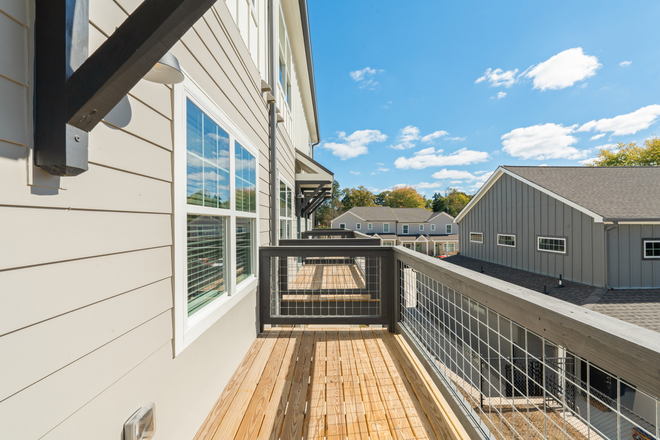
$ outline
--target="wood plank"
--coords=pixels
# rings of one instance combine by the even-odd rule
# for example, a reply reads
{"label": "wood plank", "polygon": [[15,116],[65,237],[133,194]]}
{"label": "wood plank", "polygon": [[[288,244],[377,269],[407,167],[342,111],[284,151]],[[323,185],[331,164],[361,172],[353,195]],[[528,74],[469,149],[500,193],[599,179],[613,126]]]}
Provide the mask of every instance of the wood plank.
{"label": "wood plank", "polygon": [[326,331],[315,331],[314,344],[313,366],[308,403],[305,420],[304,439],[324,439],[326,432],[326,419],[325,414],[326,392],[326,364],[327,350]]}
{"label": "wood plank", "polygon": [[367,440],[369,436],[365,414],[361,396],[358,374],[353,354],[353,350],[349,332],[344,329],[338,333],[340,344],[340,354],[343,382],[344,399],[346,418],[347,435],[351,439],[362,439]]}
{"label": "wood plank", "polygon": [[429,374],[424,370],[422,365],[415,361],[414,353],[408,351],[401,336],[388,334],[387,341],[394,350],[398,360],[401,364],[405,375],[431,424],[436,435],[443,440],[467,440],[469,437],[440,392],[434,392],[434,385],[429,377],[424,377]]}
{"label": "wood plank", "polygon": [[234,439],[247,410],[249,404],[255,392],[279,335],[279,329],[271,329],[267,334],[264,342],[258,354],[234,397],[229,408],[212,437],[213,440],[230,440]]}
{"label": "wood plank", "polygon": [[281,431],[292,382],[300,349],[303,333],[297,329],[293,329],[283,360],[271,398],[266,409],[264,419],[259,433],[258,440],[275,440],[279,439]]}
{"label": "wood plank", "polygon": [[362,330],[362,334],[372,365],[379,390],[386,410],[387,418],[391,428],[395,435],[395,438],[409,440],[415,439],[415,435],[409,422],[407,416],[392,379],[390,375],[388,366],[383,358],[378,346],[375,335],[370,329],[366,328]]}
{"label": "wood plank", "polygon": [[205,422],[198,431],[193,440],[201,440],[209,438],[215,432],[239,388],[261,348],[266,338],[266,335],[260,335],[251,346],[248,352],[228,383],[220,397],[207,417]]}
{"label": "wood plank", "polygon": [[327,364],[327,394],[326,398],[327,418],[327,440],[344,440],[346,437],[346,420],[344,410],[342,376],[340,360],[340,349],[338,335],[337,331],[328,331]]}
{"label": "wood plank", "polygon": [[389,439],[394,438],[389,426],[373,372],[371,366],[362,335],[359,330],[351,330],[350,335],[352,342],[355,364],[357,368],[360,385],[361,398],[364,406],[367,425],[371,439]]}
{"label": "wood plank", "polygon": [[264,417],[264,412],[267,407],[276,384],[276,380],[290,339],[291,334],[291,330],[281,330],[277,340],[266,365],[262,376],[246,411],[243,419],[235,437],[239,439],[253,439],[257,437]]}
{"label": "wood plank", "polygon": [[403,405],[416,438],[421,439],[437,439],[436,435],[427,417],[409,382],[403,379],[405,373],[393,350],[388,341],[388,337],[383,329],[379,331],[374,331],[381,353],[387,364],[399,397]]}
{"label": "wood plank", "polygon": [[292,388],[284,420],[281,438],[286,439],[297,439],[302,437],[305,405],[307,396],[309,376],[313,346],[314,332],[304,332],[300,353],[297,362],[296,370],[293,379]]}

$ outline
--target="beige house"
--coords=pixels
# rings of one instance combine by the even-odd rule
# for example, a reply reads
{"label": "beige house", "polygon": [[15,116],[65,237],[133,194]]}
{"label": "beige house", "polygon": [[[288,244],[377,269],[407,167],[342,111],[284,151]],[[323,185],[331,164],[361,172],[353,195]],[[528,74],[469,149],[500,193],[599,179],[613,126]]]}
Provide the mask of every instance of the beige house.
{"label": "beige house", "polygon": [[[0,344],[0,437],[4,439],[118,439],[130,415],[151,402],[156,403],[157,439],[192,439],[256,337],[257,247],[295,236],[310,226],[313,210],[332,185],[332,174],[313,160],[313,146],[320,141],[306,1],[285,0],[168,1],[112,0],[7,0],[0,2],[0,228]],[[52,121],[80,103],[80,111],[95,107],[79,120]],[[66,100],[57,98],[57,91],[67,92]],[[68,87],[79,86],[79,93],[71,94]],[[98,78],[98,93],[89,93]]]}

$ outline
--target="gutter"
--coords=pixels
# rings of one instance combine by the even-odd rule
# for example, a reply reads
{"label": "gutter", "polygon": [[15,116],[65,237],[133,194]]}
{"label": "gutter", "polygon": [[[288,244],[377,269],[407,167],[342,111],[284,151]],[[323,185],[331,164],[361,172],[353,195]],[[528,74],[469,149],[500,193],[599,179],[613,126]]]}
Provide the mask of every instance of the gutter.
{"label": "gutter", "polygon": [[[316,130],[318,141],[310,147],[313,158],[313,146],[320,144],[320,135],[315,83],[314,67],[313,64],[312,51],[308,13],[307,0],[299,0],[299,6],[301,18],[301,22],[306,55],[307,65],[314,113]],[[272,4],[272,0],[268,1]]]}
{"label": "gutter", "polygon": [[[277,142],[276,138],[277,134],[277,112],[276,102],[271,102],[269,112],[269,137],[270,159],[270,183],[271,195],[270,218],[271,222],[270,246],[278,246],[278,220],[277,211],[278,207],[277,198],[278,193],[277,174]],[[277,73],[278,65],[275,55],[275,40],[276,36],[275,31],[275,0],[268,0],[268,28],[270,35],[268,47],[269,52],[270,70],[270,87],[275,93],[277,90]]]}

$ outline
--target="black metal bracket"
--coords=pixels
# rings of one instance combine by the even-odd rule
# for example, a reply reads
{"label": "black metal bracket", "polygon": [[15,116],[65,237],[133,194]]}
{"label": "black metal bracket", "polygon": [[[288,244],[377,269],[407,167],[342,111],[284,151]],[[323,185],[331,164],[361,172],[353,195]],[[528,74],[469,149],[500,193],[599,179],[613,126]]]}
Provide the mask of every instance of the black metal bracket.
{"label": "black metal bracket", "polygon": [[93,54],[88,57],[89,13],[89,0],[36,0],[35,17],[35,152],[35,165],[54,175],[75,177],[88,169],[88,134],[149,71],[217,0],[145,0]]}

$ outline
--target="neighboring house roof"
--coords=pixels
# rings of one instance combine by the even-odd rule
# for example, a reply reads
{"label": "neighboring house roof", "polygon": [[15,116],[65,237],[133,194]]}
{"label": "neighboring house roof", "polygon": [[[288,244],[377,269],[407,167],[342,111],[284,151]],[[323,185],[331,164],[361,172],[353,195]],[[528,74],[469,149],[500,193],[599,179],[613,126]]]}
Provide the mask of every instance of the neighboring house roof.
{"label": "neighboring house roof", "polygon": [[346,213],[351,213],[359,217],[365,221],[396,221],[396,217],[393,212],[392,208],[388,207],[353,207]]}
{"label": "neighboring house roof", "polygon": [[427,222],[431,217],[434,213],[425,209],[421,208],[398,208],[394,209],[390,208],[394,213],[398,221],[404,223],[408,222],[411,223],[420,223]]}
{"label": "neighboring house roof", "polygon": [[501,175],[508,174],[591,216],[597,221],[629,221],[660,220],[660,167],[539,167],[503,166],[498,169],[455,220],[459,222]]}
{"label": "neighboring house roof", "polygon": [[460,237],[456,234],[451,234],[453,235],[433,235],[429,236],[430,239],[435,242],[452,241],[458,241]]}
{"label": "neighboring house roof", "polygon": [[428,221],[430,221],[442,215],[444,215],[448,217],[453,221],[454,219],[454,217],[445,212],[436,212],[430,217]]}
{"label": "neighboring house roof", "polygon": [[459,255],[449,257],[443,261],[478,272],[483,268],[485,274],[504,281],[539,292],[543,292],[545,287],[548,295],[586,308],[660,333],[660,289],[619,289],[606,291],[600,288],[564,280],[564,288],[556,289],[557,279],[551,277]]}
{"label": "neighboring house roof", "polygon": [[377,235],[383,240],[388,241],[392,241],[397,239],[397,235],[393,234],[381,234],[383,235],[375,234]]}
{"label": "neighboring house roof", "polygon": [[[350,213],[365,221],[387,222],[414,223],[424,223],[443,214],[452,219],[454,218],[443,212],[435,213],[422,208],[394,208],[378,206],[376,207],[354,207],[342,215]],[[333,220],[339,220],[340,216]]]}

